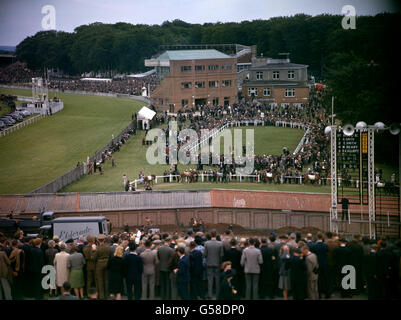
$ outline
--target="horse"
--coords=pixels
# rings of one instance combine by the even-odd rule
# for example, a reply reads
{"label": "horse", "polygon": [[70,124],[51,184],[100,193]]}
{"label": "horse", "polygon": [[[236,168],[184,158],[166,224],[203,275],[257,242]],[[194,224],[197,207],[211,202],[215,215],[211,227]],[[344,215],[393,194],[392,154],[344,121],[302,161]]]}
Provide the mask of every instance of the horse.
{"label": "horse", "polygon": [[271,185],[272,182],[275,183],[275,180],[276,174],[272,172],[270,172],[266,170],[262,170],[261,173],[261,179],[265,184],[268,180]]}
{"label": "horse", "polygon": [[189,171],[185,171],[181,172],[180,176],[181,182],[184,182],[185,178],[187,178],[187,182],[189,183],[194,182],[195,176],[194,172],[191,170]]}
{"label": "horse", "polygon": [[150,182],[153,186],[155,179],[156,181],[156,176],[153,174],[149,176],[144,176],[144,180],[145,184],[147,183],[149,184]]}
{"label": "horse", "polygon": [[305,173],[303,176],[303,178],[305,182],[306,185],[309,181],[312,185],[315,184],[315,182],[319,181],[320,177],[321,176],[317,173]]}

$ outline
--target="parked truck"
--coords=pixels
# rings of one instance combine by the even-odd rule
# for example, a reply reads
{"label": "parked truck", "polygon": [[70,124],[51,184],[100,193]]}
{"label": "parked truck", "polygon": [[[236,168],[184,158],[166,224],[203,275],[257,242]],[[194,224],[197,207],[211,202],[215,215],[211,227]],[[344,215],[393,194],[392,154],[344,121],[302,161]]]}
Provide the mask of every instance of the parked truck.
{"label": "parked truck", "polygon": [[87,217],[62,217],[51,220],[51,224],[40,226],[40,234],[45,238],[53,238],[54,234],[58,236],[59,240],[64,242],[72,238],[75,242],[82,235],[85,239],[88,234],[95,236],[102,234],[108,235],[111,232],[110,227],[106,217],[102,216],[91,216]]}
{"label": "parked truck", "polygon": [[4,218],[0,219],[0,232],[1,232],[8,236],[12,236],[17,230],[22,230],[26,234],[37,234],[42,226],[49,225],[54,218],[54,212],[48,211],[40,213],[39,219],[32,217],[26,218],[28,217],[22,217]]}

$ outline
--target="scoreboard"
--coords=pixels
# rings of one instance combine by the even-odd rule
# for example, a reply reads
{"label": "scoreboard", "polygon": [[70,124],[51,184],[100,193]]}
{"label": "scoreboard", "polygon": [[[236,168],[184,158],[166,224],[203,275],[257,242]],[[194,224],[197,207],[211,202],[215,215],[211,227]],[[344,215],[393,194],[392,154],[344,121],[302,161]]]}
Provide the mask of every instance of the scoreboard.
{"label": "scoreboard", "polygon": [[[363,170],[362,161],[362,154],[364,150],[363,145],[363,133],[356,131],[350,136],[345,135],[342,131],[337,131],[337,176],[341,177],[341,183],[339,186],[338,199],[339,203],[344,195],[344,193],[354,193],[355,191],[359,194],[357,201],[354,197],[350,202],[356,204],[360,204],[362,200],[363,188],[363,184],[360,183]],[[366,140],[366,154],[367,152],[367,138]]]}

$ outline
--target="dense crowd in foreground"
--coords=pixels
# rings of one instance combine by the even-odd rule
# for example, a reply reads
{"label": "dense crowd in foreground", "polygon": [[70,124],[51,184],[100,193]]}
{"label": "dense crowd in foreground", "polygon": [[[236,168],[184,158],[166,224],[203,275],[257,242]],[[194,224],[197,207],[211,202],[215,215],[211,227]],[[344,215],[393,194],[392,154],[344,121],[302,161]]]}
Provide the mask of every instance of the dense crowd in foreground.
{"label": "dense crowd in foreground", "polygon": [[[169,235],[147,227],[131,233],[126,225],[123,232],[107,235],[80,237],[75,243],[72,239],[62,243],[57,236],[50,240],[25,238],[20,231],[15,234],[14,239],[0,238],[0,257],[1,299],[44,299],[44,297],[60,299],[121,299],[125,295],[129,299],[181,299],[185,300],[208,299],[272,299],[276,298],[293,299],[330,299],[334,292],[341,293],[341,298],[350,298],[354,295],[367,295],[369,299],[400,299],[400,273],[401,241],[383,240],[375,241],[355,235],[350,242],[331,233],[308,234],[302,239],[300,233],[283,234],[278,237],[273,233],[261,238],[256,237],[244,238],[234,235],[230,227],[221,235],[217,235],[215,230],[205,233],[195,226],[185,234],[175,233]],[[50,283],[50,290],[42,290],[42,268],[46,265],[54,266],[56,274],[55,286]],[[342,274],[343,266],[355,267],[355,288],[348,289],[341,286],[348,271]],[[346,282],[352,285],[352,274]]]}

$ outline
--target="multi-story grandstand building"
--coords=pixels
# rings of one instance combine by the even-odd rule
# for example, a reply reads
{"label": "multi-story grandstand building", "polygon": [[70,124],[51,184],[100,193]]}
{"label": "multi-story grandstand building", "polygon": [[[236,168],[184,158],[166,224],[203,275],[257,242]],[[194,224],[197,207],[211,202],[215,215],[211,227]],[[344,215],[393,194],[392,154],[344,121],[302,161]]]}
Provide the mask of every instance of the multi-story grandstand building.
{"label": "multi-story grandstand building", "polygon": [[237,59],[238,53],[235,46],[233,54],[227,54],[213,48],[203,47],[196,49],[189,47],[191,49],[181,50],[167,50],[158,56],[151,59],[145,60],[145,66],[156,68],[156,72],[160,79],[160,85],[150,94],[151,102],[158,110],[162,110],[173,112],[187,108],[192,108],[201,105],[231,105],[237,100]]}
{"label": "multi-story grandstand building", "polygon": [[259,101],[279,105],[295,105],[308,104],[309,98],[309,88],[307,82],[307,65],[291,63],[288,57],[282,59],[275,59],[260,57],[253,57],[251,67],[246,71],[246,77],[241,77],[244,79],[242,83],[242,94],[247,99],[255,99]]}

